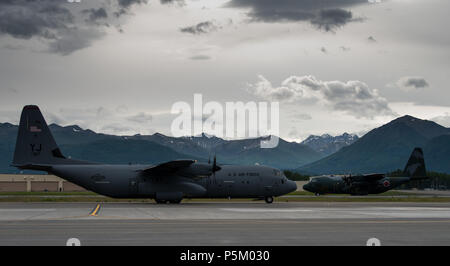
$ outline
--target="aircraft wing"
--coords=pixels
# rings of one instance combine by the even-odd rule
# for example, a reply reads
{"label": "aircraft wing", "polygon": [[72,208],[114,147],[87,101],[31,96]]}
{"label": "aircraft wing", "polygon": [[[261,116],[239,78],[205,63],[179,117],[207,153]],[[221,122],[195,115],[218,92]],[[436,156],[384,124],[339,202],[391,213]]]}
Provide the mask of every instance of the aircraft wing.
{"label": "aircraft wing", "polygon": [[351,176],[344,176],[343,179],[346,182],[350,184],[350,183],[355,182],[370,182],[379,180],[385,177],[385,175],[384,174],[374,173],[375,174],[370,174]]}
{"label": "aircraft wing", "polygon": [[195,160],[176,160],[167,162],[154,166],[152,166],[141,170],[139,170],[145,174],[168,174],[173,173],[188,167],[192,164],[196,162]]}
{"label": "aircraft wing", "polygon": [[383,174],[375,173],[373,174],[369,174],[363,175],[363,178],[367,180],[368,181],[374,181],[379,180],[384,178],[386,176]]}

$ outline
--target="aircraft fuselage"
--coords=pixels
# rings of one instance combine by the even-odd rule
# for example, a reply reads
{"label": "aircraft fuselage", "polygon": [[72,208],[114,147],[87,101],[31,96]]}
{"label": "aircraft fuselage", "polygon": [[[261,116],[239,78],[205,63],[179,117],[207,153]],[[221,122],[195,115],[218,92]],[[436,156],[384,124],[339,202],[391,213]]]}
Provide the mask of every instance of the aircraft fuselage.
{"label": "aircraft fuselage", "polygon": [[376,194],[383,193],[410,181],[410,177],[385,177],[378,180],[369,181],[363,180],[358,180],[351,182],[346,181],[345,177],[337,175],[332,175],[326,176],[319,176],[311,178],[310,182],[309,182],[303,186],[304,190],[318,194],[346,194],[359,195]]}
{"label": "aircraft fuselage", "polygon": [[90,165],[52,165],[51,173],[99,194],[117,198],[159,198],[168,200],[186,198],[256,198],[282,195],[296,190],[297,186],[295,182],[287,179],[281,171],[273,168],[262,166],[247,166],[227,165],[221,166],[221,170],[207,176],[193,177],[180,173],[176,173],[161,176],[144,174],[140,170],[148,166],[136,165],[113,165],[94,164]]}

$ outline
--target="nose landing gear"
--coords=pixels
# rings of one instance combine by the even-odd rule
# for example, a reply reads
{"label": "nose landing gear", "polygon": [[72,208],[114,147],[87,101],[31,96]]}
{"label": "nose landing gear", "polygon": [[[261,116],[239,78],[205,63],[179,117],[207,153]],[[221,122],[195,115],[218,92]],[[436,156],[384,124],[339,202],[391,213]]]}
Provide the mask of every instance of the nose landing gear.
{"label": "nose landing gear", "polygon": [[272,196],[269,196],[265,197],[265,202],[269,204],[273,202],[273,200],[274,200]]}
{"label": "nose landing gear", "polygon": [[179,204],[181,201],[181,199],[177,200],[165,200],[155,199],[156,203],[159,204],[164,204],[168,203],[175,204]]}

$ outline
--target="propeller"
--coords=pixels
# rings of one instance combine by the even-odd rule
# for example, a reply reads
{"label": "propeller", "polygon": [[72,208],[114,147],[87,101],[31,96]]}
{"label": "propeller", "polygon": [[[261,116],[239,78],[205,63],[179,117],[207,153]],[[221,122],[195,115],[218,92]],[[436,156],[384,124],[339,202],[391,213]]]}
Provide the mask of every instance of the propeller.
{"label": "propeller", "polygon": [[349,176],[345,176],[342,178],[346,185],[350,186],[351,184],[352,178],[351,173]]}
{"label": "propeller", "polygon": [[[221,167],[217,165],[217,162],[216,155],[214,155],[212,168],[211,169],[212,175],[215,176],[215,172],[220,170],[221,168]],[[210,164],[210,161],[209,162]]]}
{"label": "propeller", "polygon": [[214,173],[219,170],[222,169],[218,166],[217,165],[216,155],[214,155],[213,164],[212,170],[213,172]]}

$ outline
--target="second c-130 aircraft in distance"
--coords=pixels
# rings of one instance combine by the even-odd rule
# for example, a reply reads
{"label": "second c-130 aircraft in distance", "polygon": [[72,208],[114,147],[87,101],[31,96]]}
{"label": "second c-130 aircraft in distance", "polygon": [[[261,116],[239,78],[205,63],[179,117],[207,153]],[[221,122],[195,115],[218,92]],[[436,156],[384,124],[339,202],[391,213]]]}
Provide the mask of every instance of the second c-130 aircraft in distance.
{"label": "second c-130 aircraft in distance", "polygon": [[304,190],[315,193],[317,195],[330,193],[337,194],[365,195],[370,194],[377,194],[385,192],[408,182],[415,180],[427,179],[423,153],[422,148],[415,148],[412,153],[407,163],[403,172],[403,177],[389,177],[384,174],[347,175],[326,175],[311,177],[309,182],[303,186]]}
{"label": "second c-130 aircraft in distance", "polygon": [[257,165],[251,166],[223,165],[217,165],[215,156],[213,164],[207,163],[201,163],[194,160],[179,160],[171,161],[157,165],[112,165],[68,159],[62,153],[58,147],[38,107],[33,105],[24,106],[21,116],[15,151],[12,165],[21,169],[44,171],[53,174],[87,189],[106,196],[117,198],[150,198],[155,199],[157,203],[180,203],[183,198],[264,198],[267,203],[273,203],[273,196],[279,196],[295,191],[297,187],[295,182],[287,179],[282,171],[270,167]]}

